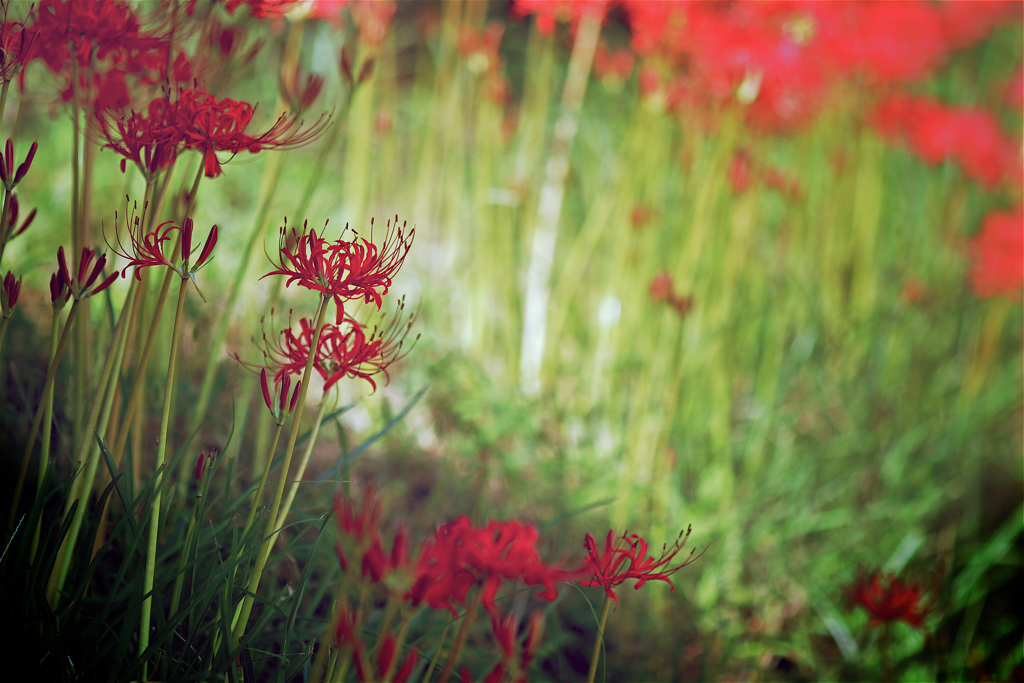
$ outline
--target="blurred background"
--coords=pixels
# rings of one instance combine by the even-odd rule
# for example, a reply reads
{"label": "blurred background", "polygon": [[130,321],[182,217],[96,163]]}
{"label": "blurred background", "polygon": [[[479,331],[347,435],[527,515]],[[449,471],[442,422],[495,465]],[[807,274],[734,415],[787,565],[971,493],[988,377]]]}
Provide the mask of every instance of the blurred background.
{"label": "blurred background", "polygon": [[[342,387],[337,405],[357,402],[321,433],[311,469],[317,476],[408,408],[405,416],[341,473],[349,481],[374,481],[391,495],[390,515],[426,530],[463,512],[482,519],[527,518],[541,526],[553,552],[577,558],[584,532],[638,531],[657,549],[689,524],[701,559],[675,576],[677,590],[628,591],[609,623],[607,680],[863,680],[878,668],[877,637],[864,613],[848,611],[844,591],[862,567],[904,574],[927,586],[935,606],[927,629],[895,628],[892,652],[900,680],[1024,680],[1022,672],[1022,288],[1024,265],[1022,198],[1022,4],[1006,2],[800,3],[456,1],[226,3],[209,32],[213,67],[197,77],[212,93],[257,104],[254,121],[266,128],[287,104],[283,88],[302,71],[325,79],[305,118],[332,112],[332,128],[308,147],[235,157],[200,187],[195,217],[202,233],[217,222],[221,242],[200,283],[209,304],[189,298],[175,427],[193,450],[227,447],[232,458],[255,451],[266,435],[257,383],[231,356],[259,360],[251,339],[287,318],[313,315],[309,295],[263,279],[281,225],[308,222],[335,239],[346,224],[365,237],[396,219],[416,228],[416,241],[385,307],[405,295],[420,339],[376,393],[361,383]],[[6,266],[24,275],[22,299],[8,332],[2,371],[8,404],[20,406],[42,381],[50,313],[45,286],[69,223],[71,127],[56,78],[41,64],[26,69],[26,87],[11,87],[2,128],[21,145],[40,141],[32,172],[19,187],[21,205],[39,209],[33,226],[6,250]],[[99,245],[145,182],[84,125],[94,155],[88,244]],[[584,673],[595,623],[585,594],[571,588],[547,632],[545,670],[553,680],[572,680]],[[125,295],[117,284],[89,308],[93,325],[105,325]],[[332,486],[316,486],[297,505],[325,506]],[[171,187],[193,177],[199,158],[184,158]],[[57,424],[74,422],[74,407],[62,404]],[[159,387],[163,363],[149,365]]]}

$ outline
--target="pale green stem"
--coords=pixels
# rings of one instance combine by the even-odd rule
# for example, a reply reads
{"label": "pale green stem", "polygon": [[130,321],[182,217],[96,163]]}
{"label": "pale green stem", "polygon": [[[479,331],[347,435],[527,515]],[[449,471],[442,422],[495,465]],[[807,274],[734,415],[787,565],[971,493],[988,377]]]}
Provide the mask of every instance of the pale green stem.
{"label": "pale green stem", "polygon": [[[10,527],[14,527],[14,521],[31,454],[41,423],[44,411],[44,401],[41,400],[36,412],[26,445],[13,498],[9,522]],[[43,397],[51,390],[60,360],[68,341],[72,324],[80,301],[76,299],[73,304],[65,323],[53,362],[50,366],[43,386]]]}
{"label": "pale green stem", "polygon": [[[157,543],[158,538],[162,488],[162,477],[167,446],[167,439],[172,401],[177,354],[182,321],[184,303],[189,277],[182,277],[180,285],[172,337],[160,431],[154,468],[156,482],[154,499],[151,505],[151,515],[144,578],[142,611],[140,623],[139,646],[140,655],[147,649],[149,641],[149,628],[152,605],[152,596],[148,595],[153,589]],[[148,679],[148,662],[143,662],[142,681]]]}
{"label": "pale green stem", "polygon": [[[244,538],[251,528],[254,521],[255,513],[260,504],[265,486],[271,467],[273,460],[273,454],[276,449],[282,429],[283,424],[278,424],[275,430],[271,445],[268,451],[262,476],[250,506],[250,510],[241,535]],[[238,553],[242,552],[241,546]]]}
{"label": "pale green stem", "polygon": [[304,451],[293,480],[282,505],[280,513],[275,526],[279,528],[283,527],[288,515],[310,458],[317,439],[327,404],[326,394],[322,399],[319,409]]}
{"label": "pale green stem", "polygon": [[168,616],[169,620],[176,613],[179,603],[181,588],[184,577],[183,570],[190,557],[192,537],[195,532],[195,528],[198,510],[203,494],[202,481],[200,481],[193,504],[184,542],[182,548],[177,569],[178,574],[175,580]]}
{"label": "pale green stem", "polygon": [[447,683],[453,672],[463,645],[466,639],[471,624],[474,619],[482,597],[482,588],[477,590],[469,605],[460,628],[446,662],[445,668],[440,677],[438,683]]}
{"label": "pale green stem", "polygon": [[540,377],[544,354],[550,287],[549,282],[554,259],[557,237],[557,230],[569,167],[569,157],[577,129],[577,120],[582,104],[601,27],[601,18],[587,13],[580,21],[573,47],[563,92],[561,113],[556,125],[538,206],[529,264],[525,277],[525,287],[522,336],[520,355],[520,383],[524,394],[533,395],[540,391]]}
{"label": "pale green stem", "polygon": [[611,604],[611,598],[606,594],[604,599],[604,603],[598,629],[595,640],[588,676],[587,683],[594,683],[596,672],[603,643],[603,636],[605,627]]}
{"label": "pale green stem", "polygon": [[310,347],[311,351],[306,366],[280,475],[264,536],[263,544],[257,554],[256,562],[252,568],[247,586],[247,592],[242,602],[242,610],[232,633],[235,643],[239,642],[247,624],[254,601],[254,596],[258,590],[263,569],[277,536],[275,526],[283,495],[291,460],[298,434],[313,365],[320,338],[321,330],[328,307],[328,299],[321,297],[313,339]]}

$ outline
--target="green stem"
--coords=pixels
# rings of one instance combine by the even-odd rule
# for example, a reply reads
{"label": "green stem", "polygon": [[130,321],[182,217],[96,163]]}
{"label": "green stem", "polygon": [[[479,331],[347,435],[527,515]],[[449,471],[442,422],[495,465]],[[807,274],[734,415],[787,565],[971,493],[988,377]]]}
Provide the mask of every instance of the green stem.
{"label": "green stem", "polygon": [[232,632],[236,644],[240,641],[250,615],[263,570],[270,552],[276,540],[277,534],[275,527],[295,445],[298,434],[313,365],[320,338],[321,330],[327,311],[329,299],[321,297],[314,334],[304,374],[282,467],[271,510],[264,535],[264,540],[251,571],[247,587],[247,593],[243,599],[241,612]]}
{"label": "green stem", "polygon": [[283,527],[290,510],[316,442],[328,401],[326,394],[322,400],[302,457],[287,494],[282,505],[280,513],[275,526],[279,528]]}
{"label": "green stem", "polygon": [[[273,460],[273,455],[276,449],[283,425],[279,423],[276,427],[270,448],[265,461],[266,462],[261,479],[252,501],[247,519],[240,537],[244,538],[251,528],[254,521],[255,513],[260,504],[265,486],[271,467]],[[239,550],[240,554],[242,549],[240,546]]]}
{"label": "green stem", "polygon": [[[27,470],[29,461],[42,419],[44,411],[44,399],[37,408],[36,412],[26,445],[13,498],[9,522],[9,526],[13,528],[17,509]],[[73,304],[65,323],[53,362],[48,370],[43,389],[43,397],[51,390],[59,363],[67,344],[70,334],[71,327],[80,301],[76,299]]]}
{"label": "green stem", "polygon": [[[49,461],[50,444],[52,435],[53,393],[51,389],[44,397],[45,404],[43,422],[48,427],[43,430],[40,460],[39,477],[37,484],[36,496],[40,495],[45,483],[45,476]],[[48,366],[52,364],[56,353],[59,333],[60,312],[54,309],[52,319],[48,360]],[[34,533],[30,554],[34,559],[38,544],[42,525],[37,524]]]}
{"label": "green stem", "polygon": [[463,644],[467,637],[469,628],[474,618],[482,596],[482,589],[478,589],[474,597],[470,603],[451,650],[447,659],[445,667],[439,679],[438,683],[447,683],[452,674]]}
{"label": "green stem", "polygon": [[3,116],[6,109],[6,103],[10,84],[10,80],[5,80],[0,89],[0,131],[2,131]]}
{"label": "green stem", "polygon": [[[151,516],[144,578],[142,611],[140,623],[139,646],[140,657],[145,651],[149,641],[149,628],[152,605],[152,596],[148,595],[153,590],[157,541],[158,537],[162,487],[161,481],[167,447],[167,438],[172,400],[178,347],[186,289],[189,279],[181,278],[172,337],[160,431],[158,440],[156,460],[154,468],[156,481],[155,494],[151,507]],[[147,680],[148,662],[144,661],[141,680]]]}
{"label": "green stem", "polygon": [[433,670],[435,669],[440,657],[447,634],[449,628],[449,624],[446,624],[442,632],[433,657],[423,679],[422,683],[429,683]]}
{"label": "green stem", "polygon": [[394,648],[394,654],[388,668],[384,673],[382,680],[386,683],[390,683],[394,672],[399,661],[409,625],[411,621],[411,614],[404,615],[398,634],[395,639]]}
{"label": "green stem", "polygon": [[587,683],[594,683],[598,663],[603,643],[603,635],[611,604],[611,598],[606,594],[604,599],[604,603],[598,629],[595,640],[588,676]]}

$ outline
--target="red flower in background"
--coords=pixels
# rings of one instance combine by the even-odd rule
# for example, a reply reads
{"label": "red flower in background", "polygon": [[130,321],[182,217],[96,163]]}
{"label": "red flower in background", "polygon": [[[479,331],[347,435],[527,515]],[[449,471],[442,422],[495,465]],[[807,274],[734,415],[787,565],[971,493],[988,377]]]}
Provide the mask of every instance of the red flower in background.
{"label": "red flower in background", "polygon": [[969,274],[970,283],[977,296],[984,298],[1003,295],[1019,301],[1024,281],[1024,209],[1018,207],[1013,211],[990,211],[983,220],[980,231],[971,242],[970,249],[973,261]]}
{"label": "red flower in background", "polygon": [[573,31],[581,17],[587,14],[598,16],[603,20],[608,11],[610,4],[609,0],[513,0],[511,13],[518,17],[524,17],[532,14],[536,15],[536,25],[539,33],[548,35],[554,32],[556,22],[571,22]]}
{"label": "red flower in background", "polygon": [[4,318],[9,318],[13,314],[13,310],[17,302],[20,290],[21,282],[21,277],[16,278],[10,270],[9,270],[3,280],[0,290],[0,309]]}
{"label": "red flower in background", "polygon": [[1003,132],[996,117],[991,113],[980,108],[947,106],[927,96],[911,97],[904,94],[894,94],[877,107],[871,121],[882,135],[891,139],[904,139],[915,154],[928,163],[935,164],[947,159],[956,160],[967,176],[991,188],[1020,182],[1022,174],[1018,141]]}
{"label": "red flower in background", "polygon": [[111,285],[117,278],[117,270],[96,285],[96,282],[106,265],[106,254],[99,255],[90,271],[93,259],[98,254],[93,249],[86,247],[82,248],[77,270],[73,277],[67,265],[63,246],[60,246],[57,251],[60,279],[68,287],[69,293],[77,299],[84,299],[99,293]]}
{"label": "red flower in background", "polygon": [[434,538],[425,544],[417,569],[417,575],[408,597],[417,605],[425,601],[434,609],[447,609],[457,616],[454,605],[463,602],[472,586],[481,585],[483,605],[493,617],[499,614],[494,599],[503,580],[521,581],[527,585],[543,585],[545,589],[539,597],[550,601],[557,598],[554,582],[573,579],[578,573],[543,564],[536,549],[539,533],[536,527],[515,522],[490,521],[485,529],[474,528],[467,516],[461,516],[455,521],[439,528]]}
{"label": "red flower in background", "polygon": [[923,588],[917,585],[907,583],[893,575],[883,575],[879,570],[867,575],[861,575],[847,593],[847,597],[852,604],[862,606],[870,615],[869,625],[873,626],[902,620],[915,628],[920,627],[930,607],[922,607]]}
{"label": "red flower in background", "polygon": [[599,552],[594,536],[588,533],[583,544],[589,555],[584,560],[591,577],[579,583],[585,586],[602,586],[608,597],[617,601],[617,596],[613,588],[630,579],[637,581],[634,587],[637,591],[649,580],[665,581],[675,591],[670,576],[701,557],[693,557],[694,550],[680,565],[669,567],[675,557],[683,548],[690,534],[690,527],[677,537],[672,546],[664,546],[660,558],[647,557],[648,543],[636,534],[615,538],[613,530],[609,530],[603,552]]}

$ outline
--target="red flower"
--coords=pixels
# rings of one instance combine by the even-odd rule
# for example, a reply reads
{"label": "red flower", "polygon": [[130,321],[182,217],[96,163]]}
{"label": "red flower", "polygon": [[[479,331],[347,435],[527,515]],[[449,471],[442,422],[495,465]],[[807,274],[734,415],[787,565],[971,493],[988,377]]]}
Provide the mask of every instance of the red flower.
{"label": "red flower", "polygon": [[602,586],[607,596],[617,601],[617,596],[613,588],[630,579],[637,581],[634,588],[638,590],[649,580],[665,581],[674,590],[670,576],[700,557],[693,557],[693,550],[683,563],[673,567],[668,566],[685,545],[690,533],[689,526],[685,532],[681,532],[671,547],[666,546],[658,559],[647,557],[648,543],[636,534],[615,538],[612,529],[607,534],[604,551],[599,553],[593,535],[588,533],[583,544],[588,553],[585,562],[590,573],[590,578],[580,582],[583,586]]}
{"label": "red flower", "polygon": [[324,297],[333,299],[337,307],[336,323],[341,324],[345,318],[344,301],[361,298],[366,302],[374,301],[379,309],[382,304],[382,295],[388,292],[393,276],[401,266],[414,238],[415,230],[404,232],[405,224],[398,229],[396,216],[394,230],[389,220],[383,247],[379,254],[376,245],[362,237],[352,241],[338,240],[330,242],[304,227],[301,234],[292,229],[289,234],[286,226],[281,229],[278,261],[273,264],[278,268],[262,276],[287,275],[286,287],[295,282],[301,286],[321,293]]}
{"label": "red flower", "polygon": [[16,185],[22,180],[30,168],[36,152],[38,148],[38,142],[33,142],[25,159],[15,170],[14,163],[14,149],[12,140],[8,138],[4,153],[0,153],[0,179],[9,191],[13,190]]}
{"label": "red flower", "polygon": [[385,374],[385,380],[389,382],[388,366],[406,355],[402,350],[405,338],[410,330],[413,322],[412,315],[406,323],[402,323],[400,318],[404,305],[404,300],[388,325],[373,329],[368,336],[362,325],[351,320],[347,330],[328,324],[321,331],[321,354],[317,360],[315,367],[324,380],[324,392],[328,391],[336,382],[345,377],[365,379],[376,391],[376,384],[371,376],[381,373]]}
{"label": "red flower", "polygon": [[200,90],[185,90],[175,104],[170,124],[174,132],[180,139],[184,147],[198,150],[204,155],[205,173],[207,177],[218,177],[221,173],[221,164],[215,152],[229,152],[234,155],[244,150],[254,154],[266,149],[297,147],[314,140],[325,130],[330,120],[328,116],[322,116],[309,128],[300,131],[303,121],[290,114],[283,114],[270,129],[259,135],[251,135],[245,132],[252,119],[254,108],[247,103],[225,98],[218,101],[215,96]]}
{"label": "red flower", "polygon": [[112,149],[123,157],[120,170],[125,171],[127,161],[133,161],[144,176],[150,178],[156,173],[162,170],[175,161],[182,139],[170,125],[171,103],[166,97],[152,99],[145,114],[136,112],[116,118],[108,114],[97,116],[96,121],[102,135],[106,141],[104,147]]}
{"label": "red flower", "polygon": [[523,17],[535,13],[538,32],[542,34],[549,34],[553,33],[557,21],[571,22],[574,30],[580,18],[586,14],[596,15],[603,20],[610,4],[608,0],[514,0],[512,7],[512,12],[514,16]]}
{"label": "red flower", "polygon": [[377,536],[378,527],[382,513],[382,498],[372,486],[365,489],[361,504],[357,505],[352,498],[346,498],[337,493],[333,500],[340,531],[343,535],[352,539],[356,545],[363,546],[370,544]]}
{"label": "red flower", "polygon": [[84,299],[94,295],[106,289],[117,279],[117,271],[112,273],[97,285],[93,286],[104,268],[106,261],[106,254],[100,255],[90,272],[89,268],[96,253],[91,248],[83,247],[79,261],[79,265],[75,277],[71,276],[65,257],[63,246],[59,246],[57,253],[60,277],[63,283],[67,285],[69,292],[77,299]]}
{"label": "red flower", "polygon": [[11,3],[5,3],[3,7],[4,21],[0,31],[0,81],[8,82],[18,75],[24,67],[34,56],[36,46],[38,42],[38,34],[34,31],[28,31],[22,22],[7,21],[7,13]]}
{"label": "red flower", "polygon": [[[161,224],[150,233],[142,235],[141,220],[133,215],[126,221],[131,249],[125,249],[118,234],[118,246],[120,250],[114,249],[115,253],[129,261],[121,273],[123,278],[128,269],[134,266],[136,279],[141,280],[141,269],[149,266],[164,265],[178,273],[183,279],[190,278],[194,281],[194,273],[209,261],[217,241],[218,229],[214,224],[198,258],[192,265],[188,260],[194,252],[192,246],[193,222],[191,218],[186,218],[180,228],[171,221],[167,221]],[[167,244],[175,231],[179,232],[181,265],[177,266],[164,253]]]}
{"label": "red flower", "polygon": [[0,254],[2,254],[3,245],[22,234],[32,223],[37,213],[36,209],[32,210],[19,227],[17,221],[19,213],[19,203],[16,194],[12,193],[6,209],[7,214],[4,221],[0,225]]}
{"label": "red flower", "polygon": [[741,150],[734,153],[730,161],[728,173],[728,178],[730,186],[734,193],[741,194],[747,190],[751,184],[752,174],[752,162],[750,156],[746,151]]}
{"label": "red flower", "polygon": [[140,36],[139,22],[128,3],[115,0],[41,0],[33,16],[33,22],[27,29],[37,34],[39,43],[36,56],[44,60],[53,72],[61,72],[69,59],[75,58],[82,69],[89,66],[91,60],[102,60],[111,53],[123,54],[125,50],[136,45]]}
{"label": "red flower", "polygon": [[11,317],[19,296],[21,283],[21,277],[15,278],[12,272],[9,270],[3,281],[0,291],[0,309],[2,309],[2,315],[5,319]]}
{"label": "red flower", "polygon": [[275,393],[279,394],[272,400],[266,368],[261,368],[261,387],[265,403],[278,424],[282,424],[287,416],[293,411],[300,392],[301,383],[296,384],[295,389],[289,401],[288,395],[291,381],[290,375],[286,372],[281,376],[275,376]]}
{"label": "red flower", "polygon": [[920,627],[930,608],[921,606],[920,602],[923,595],[923,588],[917,585],[906,583],[894,575],[883,575],[878,570],[866,576],[859,576],[853,587],[848,590],[847,595],[852,604],[862,606],[870,615],[869,625],[873,626],[898,621],[904,621],[915,628]]}
{"label": "red flower", "polygon": [[1002,295],[1019,300],[1024,281],[1024,209],[1018,207],[1013,211],[990,211],[983,220],[979,233],[972,239],[970,248],[973,260],[969,275],[971,285],[977,296],[984,298]]}
{"label": "red flower", "polygon": [[434,538],[425,545],[417,569],[417,575],[408,597],[417,605],[425,601],[434,609],[447,609],[457,616],[454,604],[463,602],[473,585],[481,586],[482,603],[492,616],[499,614],[494,599],[503,580],[521,581],[527,585],[542,585],[546,588],[539,597],[550,601],[558,597],[553,582],[572,579],[577,573],[543,564],[536,549],[539,533],[535,527],[517,522],[489,522],[487,528],[475,529],[467,517],[462,517],[439,528]]}

